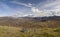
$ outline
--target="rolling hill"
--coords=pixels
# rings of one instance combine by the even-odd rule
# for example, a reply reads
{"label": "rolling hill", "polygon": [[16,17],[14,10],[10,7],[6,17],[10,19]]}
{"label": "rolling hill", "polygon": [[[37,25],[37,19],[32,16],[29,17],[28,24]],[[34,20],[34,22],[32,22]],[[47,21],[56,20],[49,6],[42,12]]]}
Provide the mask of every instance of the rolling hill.
{"label": "rolling hill", "polygon": [[44,28],[44,27],[48,28],[46,27],[51,28],[60,27],[60,16],[52,16],[50,17],[16,17],[18,18],[12,17],[0,17],[0,25],[4,26],[8,26],[19,27],[32,28]]}
{"label": "rolling hill", "polygon": [[18,18],[14,17],[0,17],[0,37],[60,37],[60,17],[55,16],[53,17],[16,17]]}

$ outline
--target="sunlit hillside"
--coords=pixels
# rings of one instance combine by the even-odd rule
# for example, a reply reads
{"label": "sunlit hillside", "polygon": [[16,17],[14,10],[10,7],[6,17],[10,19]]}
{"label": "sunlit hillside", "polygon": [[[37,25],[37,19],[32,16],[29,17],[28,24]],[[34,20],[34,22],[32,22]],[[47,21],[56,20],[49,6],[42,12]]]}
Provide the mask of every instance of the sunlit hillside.
{"label": "sunlit hillside", "polygon": [[15,27],[2,26],[0,26],[0,37],[60,37],[60,28],[44,28],[32,29],[25,29],[23,32],[23,28]]}
{"label": "sunlit hillside", "polygon": [[6,17],[0,17],[0,37],[60,37],[60,19],[53,19],[43,20],[39,20],[39,18],[20,18]]}

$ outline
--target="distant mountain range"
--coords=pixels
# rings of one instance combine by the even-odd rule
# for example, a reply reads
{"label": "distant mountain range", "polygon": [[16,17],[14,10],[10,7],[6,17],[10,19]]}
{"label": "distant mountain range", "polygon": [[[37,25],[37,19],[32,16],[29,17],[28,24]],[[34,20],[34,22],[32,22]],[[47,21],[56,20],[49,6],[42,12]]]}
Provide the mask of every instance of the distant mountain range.
{"label": "distant mountain range", "polygon": [[[8,26],[21,27],[26,27],[30,28],[35,27],[33,28],[37,27],[35,28],[42,27],[60,27],[59,23],[60,25],[60,16],[51,16],[49,17],[0,17],[0,25],[4,26]],[[49,22],[48,23],[48,21],[49,21]]]}
{"label": "distant mountain range", "polygon": [[60,19],[60,16],[55,16],[43,17],[9,17],[5,16],[7,17],[0,17],[0,20],[17,20],[15,19],[24,20],[42,20],[40,21],[45,20],[49,20]]}

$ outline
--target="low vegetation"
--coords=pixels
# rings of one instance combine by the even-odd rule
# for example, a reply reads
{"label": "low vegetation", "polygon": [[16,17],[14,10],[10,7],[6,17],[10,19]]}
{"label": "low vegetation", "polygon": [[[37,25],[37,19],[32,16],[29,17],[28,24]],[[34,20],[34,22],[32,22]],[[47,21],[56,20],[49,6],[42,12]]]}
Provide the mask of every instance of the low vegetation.
{"label": "low vegetation", "polygon": [[0,37],[60,37],[60,19],[50,20],[44,21],[30,20],[26,20],[12,19],[4,19],[0,20]]}
{"label": "low vegetation", "polygon": [[[40,29],[42,28],[36,29],[29,29],[24,32],[20,32],[24,29],[22,28],[20,28],[16,27],[18,28],[14,27],[2,26],[0,26],[0,37],[60,37],[60,28],[44,28]],[[29,31],[29,32],[28,33],[28,31]]]}

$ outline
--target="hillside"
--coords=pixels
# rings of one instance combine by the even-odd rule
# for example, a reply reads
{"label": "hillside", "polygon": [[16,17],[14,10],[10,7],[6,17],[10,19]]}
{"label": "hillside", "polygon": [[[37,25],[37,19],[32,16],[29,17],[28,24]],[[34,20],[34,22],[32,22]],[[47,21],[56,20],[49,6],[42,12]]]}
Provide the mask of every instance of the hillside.
{"label": "hillside", "polygon": [[50,17],[20,17],[16,18],[12,17],[0,17],[0,25],[2,26],[6,26],[19,27],[32,28],[46,28],[44,27],[48,28],[51,28],[60,27],[60,18]]}
{"label": "hillside", "polygon": [[33,29],[29,29],[26,31],[22,32],[22,28],[14,27],[2,26],[0,26],[0,37],[60,37],[60,28],[43,28]]}
{"label": "hillside", "polygon": [[19,18],[11,17],[0,17],[0,37],[60,37],[60,18],[58,17],[59,18],[53,17],[17,17]]}

